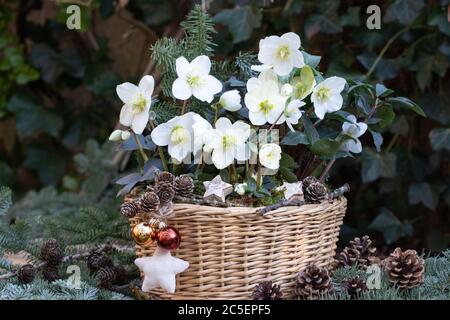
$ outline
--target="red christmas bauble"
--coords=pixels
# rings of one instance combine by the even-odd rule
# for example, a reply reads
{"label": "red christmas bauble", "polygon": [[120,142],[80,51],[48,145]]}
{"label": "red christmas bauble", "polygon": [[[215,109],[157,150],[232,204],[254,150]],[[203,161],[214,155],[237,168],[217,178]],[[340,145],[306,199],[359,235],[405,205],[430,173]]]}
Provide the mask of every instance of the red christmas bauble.
{"label": "red christmas bauble", "polygon": [[181,240],[181,236],[176,228],[170,226],[166,226],[157,233],[157,239],[156,239],[158,246],[164,249],[169,250],[173,250],[179,247]]}

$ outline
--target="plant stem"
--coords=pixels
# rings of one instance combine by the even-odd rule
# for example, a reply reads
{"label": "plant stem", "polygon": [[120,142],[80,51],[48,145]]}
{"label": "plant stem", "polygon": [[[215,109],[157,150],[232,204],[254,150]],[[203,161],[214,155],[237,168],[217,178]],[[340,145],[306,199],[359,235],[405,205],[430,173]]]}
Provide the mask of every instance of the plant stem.
{"label": "plant stem", "polygon": [[134,138],[136,142],[139,152],[144,162],[144,164],[149,160],[147,155],[144,150],[140,141],[138,137],[134,132],[133,134]]}
{"label": "plant stem", "polygon": [[277,118],[271,126],[269,127],[268,132],[269,133],[274,127],[277,123],[284,113],[284,109],[282,112]]}
{"label": "plant stem", "polygon": [[391,140],[385,151],[388,152],[389,152],[394,145],[398,139],[399,138],[399,134],[395,134],[393,138]]}
{"label": "plant stem", "polygon": [[[158,151],[161,161],[162,162],[164,171],[166,171],[168,172],[169,170],[166,158],[165,157],[163,150],[161,146],[158,146]],[[150,120],[149,123],[152,130],[155,128],[154,124],[152,120]]]}
{"label": "plant stem", "polygon": [[181,115],[183,115],[185,113],[188,100],[184,100],[183,103],[181,111]]}
{"label": "plant stem", "polygon": [[262,176],[262,166],[259,160],[258,162],[257,171],[256,187],[258,190],[261,184]]}
{"label": "plant stem", "polygon": [[333,159],[329,161],[323,171],[319,179],[320,182],[324,182],[326,176],[334,164],[335,163],[335,159]]}
{"label": "plant stem", "polygon": [[410,25],[409,25],[404,28],[392,36],[385,45],[382,49],[377,57],[368,71],[365,76],[366,79],[370,77],[371,73],[372,74],[379,62],[382,58],[388,49],[397,38],[410,29]]}
{"label": "plant stem", "polygon": [[213,105],[214,111],[215,109],[214,124],[217,122],[219,113],[219,107],[217,103]]}

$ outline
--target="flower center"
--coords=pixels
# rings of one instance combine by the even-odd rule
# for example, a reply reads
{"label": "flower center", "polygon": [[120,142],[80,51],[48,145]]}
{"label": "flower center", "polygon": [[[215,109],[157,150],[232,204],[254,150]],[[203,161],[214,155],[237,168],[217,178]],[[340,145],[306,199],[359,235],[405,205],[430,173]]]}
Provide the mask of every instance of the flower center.
{"label": "flower center", "polygon": [[189,134],[186,129],[182,126],[180,125],[176,125],[172,130],[170,135],[170,139],[171,143],[175,145],[184,144],[188,139],[188,134]]}
{"label": "flower center", "polygon": [[260,110],[261,112],[266,115],[272,110],[274,106],[272,104],[271,105],[267,99],[259,103]]}
{"label": "flower center", "polygon": [[303,97],[303,96],[308,89],[307,85],[305,83],[299,82],[295,84],[293,90],[293,96],[298,98],[299,97]]}
{"label": "flower center", "polygon": [[233,147],[236,143],[236,137],[231,135],[224,135],[222,138],[222,144],[224,149],[227,149]]}
{"label": "flower center", "polygon": [[190,87],[195,87],[199,86],[201,82],[200,80],[200,76],[195,74],[189,74],[186,79],[187,82]]}
{"label": "flower center", "polygon": [[353,137],[356,136],[358,132],[358,128],[357,125],[353,124],[348,128],[347,132],[347,136],[348,135]]}
{"label": "flower center", "polygon": [[279,47],[276,52],[276,55],[279,60],[286,60],[290,57],[291,53],[289,46],[285,45],[283,45]]}
{"label": "flower center", "polygon": [[143,95],[141,94],[139,94],[138,98],[133,102],[132,107],[133,114],[138,114],[143,112],[145,108],[147,102]]}
{"label": "flower center", "polygon": [[330,96],[331,92],[332,91],[328,88],[324,86],[322,86],[318,89],[317,94],[317,98],[322,102],[328,100]]}

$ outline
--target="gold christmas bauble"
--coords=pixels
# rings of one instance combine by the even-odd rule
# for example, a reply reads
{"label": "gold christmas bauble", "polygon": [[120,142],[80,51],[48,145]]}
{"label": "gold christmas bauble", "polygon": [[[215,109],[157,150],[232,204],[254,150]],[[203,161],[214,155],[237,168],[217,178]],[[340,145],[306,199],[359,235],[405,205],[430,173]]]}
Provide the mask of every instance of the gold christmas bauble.
{"label": "gold christmas bauble", "polygon": [[145,245],[149,243],[154,240],[157,232],[154,227],[150,224],[146,222],[141,222],[133,227],[131,231],[131,234],[135,242],[139,245]]}

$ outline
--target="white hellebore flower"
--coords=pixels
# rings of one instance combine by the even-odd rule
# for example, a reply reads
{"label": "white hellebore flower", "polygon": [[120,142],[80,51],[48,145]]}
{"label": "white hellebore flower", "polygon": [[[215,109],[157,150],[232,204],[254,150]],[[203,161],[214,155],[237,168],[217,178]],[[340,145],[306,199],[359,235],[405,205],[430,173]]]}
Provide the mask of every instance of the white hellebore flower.
{"label": "white hellebore flower", "polygon": [[128,82],[118,85],[116,89],[117,94],[124,104],[120,113],[120,123],[125,126],[130,127],[137,134],[141,134],[147,125],[149,118],[149,111],[151,104],[151,98],[154,88],[154,80],[152,76],[147,75],[142,78],[137,86]]}
{"label": "white hellebore flower", "polygon": [[114,130],[109,137],[109,141],[116,142],[120,141],[121,140],[121,136],[123,132],[122,130]]}
{"label": "white hellebore flower", "polygon": [[302,114],[302,113],[299,109],[306,104],[305,103],[305,102],[304,102],[297,99],[290,101],[287,107],[286,107],[284,115],[286,119],[286,123],[288,127],[289,127],[291,131],[295,131],[293,127],[293,125],[299,124],[298,123],[298,122]]}
{"label": "white hellebore flower", "polygon": [[124,140],[122,141],[128,140],[131,136],[130,132],[128,131],[123,131],[121,134],[121,140]]}
{"label": "white hellebore flower", "polygon": [[210,130],[205,137],[205,147],[212,150],[212,156],[211,160],[217,169],[222,169],[232,164],[235,159],[242,161],[248,160],[250,156],[249,148],[246,143],[250,135],[250,125],[249,125],[242,121],[236,121],[233,125],[228,118],[221,117],[215,122],[215,129]]}
{"label": "white hellebore flower", "polygon": [[242,108],[241,101],[241,97],[238,90],[234,89],[236,90],[232,90],[228,91],[221,95],[221,96],[218,103],[224,109],[232,112],[237,111]]}
{"label": "white hellebore flower", "polygon": [[354,153],[360,153],[362,150],[362,146],[360,141],[358,138],[366,132],[367,128],[367,124],[363,122],[357,122],[355,115],[350,115],[346,117],[348,122],[344,122],[342,126],[342,133],[350,137],[349,139],[345,140],[341,146],[341,150]]}
{"label": "white hellebore flower", "polygon": [[209,74],[211,66],[211,62],[209,57],[203,55],[197,57],[189,63],[187,59],[183,57],[179,57],[176,61],[176,72],[178,77],[172,85],[172,92],[175,98],[182,100],[188,100],[192,95],[198,99],[210,103],[213,99],[215,94],[221,92],[222,88],[222,83],[217,79]]}
{"label": "white hellebore flower", "polygon": [[293,93],[293,89],[292,85],[291,85],[287,83],[288,84],[284,84],[281,88],[281,95],[285,96],[289,96]]}
{"label": "white hellebore flower", "polygon": [[311,100],[313,103],[316,116],[322,120],[327,112],[333,112],[337,111],[341,109],[343,103],[343,99],[340,93],[342,92],[346,84],[346,80],[340,77],[333,76],[324,80],[315,87],[311,96]]}
{"label": "white hellebore flower", "polygon": [[152,141],[159,146],[168,146],[168,151],[171,157],[180,162],[184,160],[193,150],[193,145],[192,141],[193,137],[193,126],[195,113],[190,112],[181,116],[177,116],[165,123],[159,125],[154,129],[152,130],[151,135]]}
{"label": "white hellebore flower", "polygon": [[242,183],[240,184],[236,184],[234,188],[234,190],[237,194],[241,195],[241,196],[245,194],[247,185],[246,183]]}
{"label": "white hellebore flower", "polygon": [[299,49],[301,45],[300,37],[296,34],[292,32],[287,32],[280,37],[278,36],[270,36],[265,38],[260,41],[259,46],[258,60],[264,65],[273,66],[273,69],[277,75],[283,76],[287,75],[292,71],[294,67],[300,68],[305,65],[303,56]]}
{"label": "white hellebore flower", "polygon": [[281,147],[278,145],[273,143],[270,143],[262,145],[259,151],[259,160],[261,164],[265,167],[273,170],[277,170],[279,167],[280,162],[281,158]]}
{"label": "white hellebore flower", "polygon": [[[272,125],[284,110],[285,103],[288,97],[280,95],[278,82],[267,77],[268,73],[264,72],[260,74],[258,78],[252,78],[247,81],[247,92],[244,98],[246,106],[249,110],[249,119],[253,125],[263,125],[268,122]],[[286,119],[282,115],[277,124],[283,123]]]}

